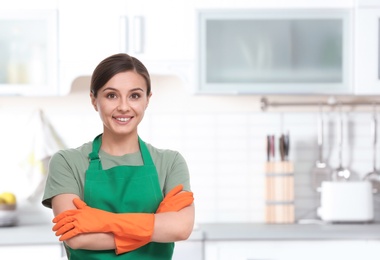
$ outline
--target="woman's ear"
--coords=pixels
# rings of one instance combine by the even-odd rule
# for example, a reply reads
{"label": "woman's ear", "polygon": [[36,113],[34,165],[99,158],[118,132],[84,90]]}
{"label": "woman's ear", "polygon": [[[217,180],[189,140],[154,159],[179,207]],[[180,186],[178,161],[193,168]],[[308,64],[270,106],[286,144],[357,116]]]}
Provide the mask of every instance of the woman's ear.
{"label": "woman's ear", "polygon": [[151,91],[147,98],[147,100],[146,109],[148,107],[151,96],[152,96],[152,92]]}
{"label": "woman's ear", "polygon": [[96,103],[96,99],[92,92],[90,94],[91,102],[95,110],[98,111],[97,104]]}

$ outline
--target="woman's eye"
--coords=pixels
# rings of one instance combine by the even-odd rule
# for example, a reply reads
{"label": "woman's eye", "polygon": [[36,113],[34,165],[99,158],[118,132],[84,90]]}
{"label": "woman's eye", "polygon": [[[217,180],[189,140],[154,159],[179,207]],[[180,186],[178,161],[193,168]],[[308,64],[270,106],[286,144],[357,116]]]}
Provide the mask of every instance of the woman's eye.
{"label": "woman's eye", "polygon": [[136,93],[134,93],[130,96],[132,100],[133,99],[136,99],[140,98],[140,94]]}
{"label": "woman's eye", "polygon": [[116,98],[116,95],[112,93],[108,93],[110,94],[107,94],[107,98],[113,99]]}

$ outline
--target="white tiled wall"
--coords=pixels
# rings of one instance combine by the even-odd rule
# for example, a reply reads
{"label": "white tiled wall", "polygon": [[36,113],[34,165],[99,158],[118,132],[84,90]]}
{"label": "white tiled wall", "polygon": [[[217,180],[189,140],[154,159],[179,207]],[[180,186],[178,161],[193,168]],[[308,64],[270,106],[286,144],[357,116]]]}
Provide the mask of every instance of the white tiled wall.
{"label": "white tiled wall", "polygon": [[[290,137],[290,158],[295,166],[296,219],[316,218],[316,208],[318,204],[318,194],[311,189],[310,172],[317,157],[317,112],[264,112],[250,108],[258,105],[253,97],[242,96],[218,97],[188,97],[176,88],[177,81],[169,82],[176,87],[170,88],[158,80],[150,106],[140,127],[140,134],[143,139],[157,147],[177,150],[181,152],[187,161],[190,170],[192,187],[195,194],[196,214],[196,222],[264,222],[264,164],[266,160],[266,135],[273,134],[278,138],[280,134],[289,131]],[[22,192],[25,175],[16,167],[19,153],[24,150],[23,141],[32,130],[27,127],[28,119],[36,108],[42,108],[68,147],[75,147],[90,140],[101,131],[101,123],[97,113],[93,111],[87,93],[79,97],[35,99],[1,98],[0,115],[3,123],[0,132],[0,140],[3,148],[1,153],[2,169],[0,173],[0,190],[10,189],[17,193]],[[347,166],[352,172],[361,176],[372,170],[372,138],[370,128],[371,113],[356,112],[344,111],[344,135],[343,166]],[[325,157],[332,168],[338,167],[336,127],[338,113],[333,110],[324,114],[325,123]],[[163,97],[168,93],[169,101]]]}
{"label": "white tiled wall", "polygon": [[[266,158],[266,148],[265,139],[267,134],[273,134],[279,137],[281,133],[289,131],[290,135],[290,160],[294,162],[295,168],[296,219],[316,218],[316,208],[319,203],[318,194],[311,188],[311,171],[318,156],[317,151],[317,114],[312,112],[275,113],[256,112],[252,113],[224,113],[176,115],[148,116],[149,128],[145,134],[146,139],[160,147],[168,147],[179,150],[186,158],[190,168],[192,184],[196,196],[197,216],[198,222],[264,222],[264,165]],[[368,172],[372,170],[372,151],[371,118],[369,113],[353,113],[343,112],[344,123],[343,166],[349,168],[351,172],[361,178]],[[338,112],[332,111],[324,114],[325,123],[324,132],[324,156],[330,167],[334,169],[338,167],[338,151],[337,134]]]}

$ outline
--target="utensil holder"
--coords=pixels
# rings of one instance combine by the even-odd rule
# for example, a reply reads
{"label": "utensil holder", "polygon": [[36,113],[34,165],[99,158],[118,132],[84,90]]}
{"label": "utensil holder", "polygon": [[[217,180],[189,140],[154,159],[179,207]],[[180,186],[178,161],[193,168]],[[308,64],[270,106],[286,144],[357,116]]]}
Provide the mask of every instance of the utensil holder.
{"label": "utensil holder", "polygon": [[295,219],[294,194],[294,170],[293,163],[286,161],[279,162],[267,162],[265,165],[265,185],[266,189],[265,194],[265,219],[266,223],[294,223]]}

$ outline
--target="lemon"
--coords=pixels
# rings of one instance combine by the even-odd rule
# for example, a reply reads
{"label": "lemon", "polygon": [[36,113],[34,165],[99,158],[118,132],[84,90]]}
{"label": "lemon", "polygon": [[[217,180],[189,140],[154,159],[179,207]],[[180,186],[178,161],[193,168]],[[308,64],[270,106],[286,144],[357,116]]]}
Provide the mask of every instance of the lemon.
{"label": "lemon", "polygon": [[0,194],[0,204],[3,204],[12,205],[16,204],[16,197],[13,193],[9,192],[4,192]]}

